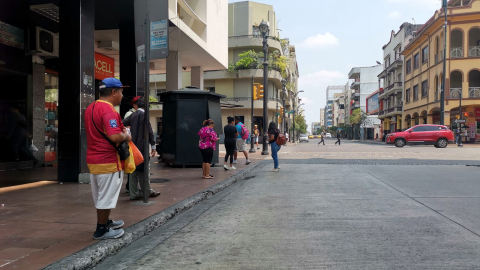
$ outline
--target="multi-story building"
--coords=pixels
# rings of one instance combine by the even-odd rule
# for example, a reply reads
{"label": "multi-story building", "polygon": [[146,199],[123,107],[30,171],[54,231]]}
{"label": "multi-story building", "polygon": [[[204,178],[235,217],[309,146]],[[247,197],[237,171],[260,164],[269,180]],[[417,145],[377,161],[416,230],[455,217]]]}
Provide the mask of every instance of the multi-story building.
{"label": "multi-story building", "polygon": [[[192,70],[193,85],[202,82],[203,70],[216,70],[228,68],[228,0],[201,0],[139,1],[129,0],[119,1],[95,0],[69,1],[47,0],[1,0],[0,6],[0,137],[6,145],[9,131],[5,124],[8,117],[9,107],[4,105],[13,105],[26,119],[26,133],[31,134],[38,150],[35,154],[39,166],[53,166],[52,170],[58,170],[58,181],[75,182],[89,179],[86,157],[86,138],[84,118],[85,109],[98,97],[99,82],[106,77],[119,77],[123,84],[131,87],[123,89],[124,100],[117,109],[122,115],[131,108],[129,104],[133,97],[144,94],[143,63],[137,63],[137,45],[135,40],[136,26],[145,22],[135,14],[137,4],[149,4],[151,20],[165,20],[171,34],[168,40],[169,58],[152,60],[150,67],[151,73],[168,73],[166,84],[162,89],[180,89],[183,70]],[[22,161],[17,161],[8,146],[0,150],[0,170],[30,168],[35,163],[27,157],[21,157]]]}
{"label": "multi-story building", "polygon": [[334,106],[333,113],[333,126],[339,127],[340,126],[344,124],[344,93],[337,93],[335,94],[334,95],[334,99],[333,108]]}
{"label": "multi-story building", "polygon": [[[351,94],[350,107],[350,116],[354,110],[359,108],[364,112],[366,112],[366,101],[367,97],[380,88],[383,87],[383,83],[379,81],[377,76],[383,69],[382,65],[376,65],[378,66],[364,67],[354,67],[349,73],[349,78],[354,80],[351,85]],[[376,115],[369,115],[363,124],[359,124],[354,127],[354,138],[362,140],[374,138],[374,130],[375,124],[380,124],[380,121]]]}
{"label": "multi-story building", "polygon": [[408,23],[402,23],[398,32],[392,31],[390,35],[390,40],[383,48],[384,59],[383,70],[378,76],[379,80],[383,81],[385,88],[379,90],[378,101],[379,99],[378,117],[382,123],[383,135],[393,132],[400,131],[402,127],[403,99],[403,88],[405,73],[403,72],[404,62],[404,58],[401,54],[402,50],[409,44],[409,40],[413,37],[413,34],[423,25],[416,25]]}
{"label": "multi-story building", "polygon": [[314,134],[316,134],[317,130],[321,129],[321,127],[322,127],[320,122],[312,122],[311,127],[311,132],[312,136]]}
{"label": "multi-story building", "polygon": [[344,87],[345,86],[339,85],[335,86],[328,86],[326,90],[326,101],[327,103],[325,107],[325,111],[324,115],[325,121],[325,127],[328,128],[334,126],[334,106],[335,94],[338,94],[343,93]]}
{"label": "multi-story building", "polygon": [[[203,73],[202,84],[198,85],[194,83],[193,76],[189,68],[185,69],[182,81],[183,87],[192,85],[213,92],[227,96],[222,101],[222,123],[217,124],[225,125],[227,116],[239,116],[248,129],[253,123],[257,125],[263,135],[263,100],[254,100],[254,119],[252,119],[252,81],[263,85],[263,48],[262,44],[263,38],[258,27],[263,20],[269,23],[269,33],[268,38],[269,54],[274,59],[269,63],[268,84],[263,90],[268,93],[268,122],[273,121],[277,123],[280,129],[282,127],[281,118],[279,114],[282,107],[284,94],[282,88],[282,79],[286,79],[288,83],[285,95],[285,112],[293,112],[293,98],[298,89],[298,79],[299,75],[294,46],[290,45],[288,39],[280,39],[277,23],[277,19],[273,6],[250,1],[235,2],[228,5],[228,16],[223,23],[228,22],[228,70],[210,70]],[[156,82],[158,91],[163,91],[165,78],[161,76],[156,79],[151,80],[151,89]],[[292,125],[293,113],[286,113],[286,129],[290,134],[293,130]],[[159,118],[163,114],[159,106],[155,116]],[[243,63],[251,61],[253,64],[247,66]]]}
{"label": "multi-story building", "polygon": [[320,108],[320,124],[322,127],[325,126],[325,108]]}
{"label": "multi-story building", "polygon": [[[445,111],[444,124],[453,128],[457,128],[453,120],[461,116],[466,120],[469,141],[476,141],[480,128],[480,71],[479,67],[480,49],[480,30],[478,18],[480,11],[480,0],[450,0],[448,6],[447,43],[444,47],[444,9],[435,11],[434,15],[420,28],[401,54],[405,56],[405,82],[403,122],[403,129],[419,124],[439,124],[441,120],[440,111],[440,98],[443,76],[445,76]],[[446,71],[444,75],[443,64],[446,60]],[[460,95],[462,99],[462,108],[460,112]],[[448,57],[443,58],[445,49]]]}

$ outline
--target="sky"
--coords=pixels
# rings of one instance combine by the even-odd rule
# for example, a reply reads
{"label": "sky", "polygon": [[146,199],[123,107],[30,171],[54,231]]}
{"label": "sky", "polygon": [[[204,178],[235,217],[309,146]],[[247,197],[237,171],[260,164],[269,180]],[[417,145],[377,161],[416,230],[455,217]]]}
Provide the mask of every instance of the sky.
{"label": "sky", "polygon": [[[320,114],[320,108],[324,108],[326,101],[326,89],[328,85],[345,85],[348,80],[348,73],[353,67],[368,66],[376,66],[376,61],[383,62],[383,52],[382,47],[389,42],[391,31],[397,32],[402,23],[407,22],[419,24],[423,24],[433,15],[436,10],[441,8],[441,0],[298,0],[257,0],[256,2],[273,5],[282,38],[289,38],[291,44],[296,46],[296,52],[300,75],[299,80],[299,89],[306,92],[299,95],[304,105],[306,120],[309,125],[313,122],[319,122]],[[242,2],[237,0],[229,0],[229,3]]]}

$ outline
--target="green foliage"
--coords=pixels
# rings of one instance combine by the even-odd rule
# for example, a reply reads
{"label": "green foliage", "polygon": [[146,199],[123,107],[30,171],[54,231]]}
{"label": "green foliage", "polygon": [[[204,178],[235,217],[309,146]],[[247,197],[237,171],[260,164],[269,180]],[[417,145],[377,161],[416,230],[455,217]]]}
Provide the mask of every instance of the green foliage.
{"label": "green foliage", "polygon": [[[149,101],[150,103],[153,102],[158,102],[158,99],[154,97],[150,96],[149,97]],[[154,105],[155,106],[159,106],[156,104],[150,104],[150,105],[149,108],[152,109]]]}
{"label": "green foliage", "polygon": [[224,71],[226,76],[229,77],[233,76],[235,75],[237,70],[236,71],[236,66],[233,64],[229,64],[228,67],[228,69]]}
{"label": "green foliage", "polygon": [[[240,60],[235,64],[235,68],[236,70],[245,69],[256,69],[261,65],[260,54],[257,54],[254,50],[249,50],[239,54]],[[264,53],[261,53],[262,57]]]}
{"label": "green foliage", "polygon": [[295,118],[295,131],[298,133],[296,134],[307,133],[307,126],[306,121],[303,115],[296,115]]}
{"label": "green foliage", "polygon": [[358,124],[363,124],[367,118],[367,115],[359,108],[353,111],[349,119],[349,121],[350,123],[355,125]]}
{"label": "green foliage", "polygon": [[338,128],[339,127],[333,126],[328,128],[329,133],[335,134],[337,132]]}

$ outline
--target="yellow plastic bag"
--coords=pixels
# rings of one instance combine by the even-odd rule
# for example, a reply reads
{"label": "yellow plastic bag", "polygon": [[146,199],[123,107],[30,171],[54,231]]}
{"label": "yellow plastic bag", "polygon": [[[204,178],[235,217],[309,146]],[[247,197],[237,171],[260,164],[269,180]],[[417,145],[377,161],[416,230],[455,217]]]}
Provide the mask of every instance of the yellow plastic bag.
{"label": "yellow plastic bag", "polygon": [[130,156],[125,160],[124,172],[128,174],[132,173],[134,172],[136,168],[135,161],[132,149],[133,148],[129,147]]}

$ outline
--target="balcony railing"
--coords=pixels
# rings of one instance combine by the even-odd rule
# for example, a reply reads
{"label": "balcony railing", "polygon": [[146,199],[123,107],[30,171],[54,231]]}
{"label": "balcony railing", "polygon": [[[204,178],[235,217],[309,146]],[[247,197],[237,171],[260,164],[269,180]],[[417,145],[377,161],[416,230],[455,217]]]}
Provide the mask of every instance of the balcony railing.
{"label": "balcony railing", "polygon": [[472,57],[480,57],[480,46],[470,46],[469,49],[469,56]]}
{"label": "balcony railing", "polygon": [[[230,98],[222,98],[221,101],[226,102],[232,102],[249,101],[253,98],[249,97],[234,97]],[[284,102],[280,99],[278,98],[268,98],[268,101],[275,101],[279,103],[280,103]],[[263,98],[259,99],[257,100],[263,100]]]}
{"label": "balcony railing", "polygon": [[453,58],[459,58],[463,57],[463,48],[461,47],[457,47],[455,48],[451,48],[450,57]]}
{"label": "balcony railing", "polygon": [[470,87],[469,90],[469,97],[472,98],[480,98],[480,87]]}
{"label": "balcony railing", "polygon": [[449,98],[460,98],[460,96],[462,92],[462,88],[450,88],[450,93]]}
{"label": "balcony railing", "polygon": [[381,110],[378,112],[379,117],[380,116],[381,116],[385,115],[385,111]]}
{"label": "balcony railing", "polygon": [[396,87],[402,87],[403,83],[401,82],[396,82],[392,83],[389,87],[388,85],[388,90],[390,90]]}

